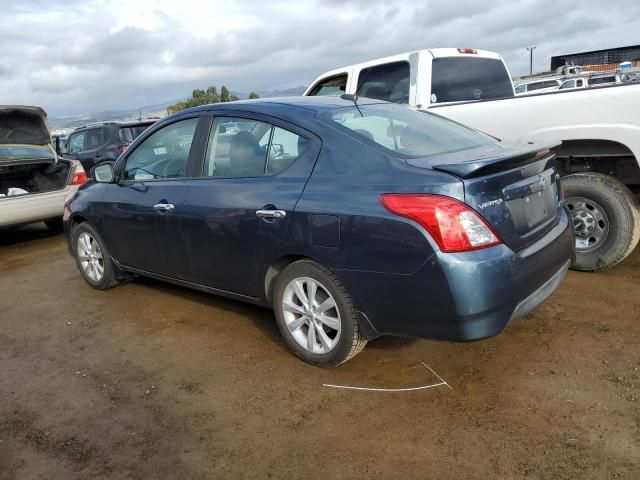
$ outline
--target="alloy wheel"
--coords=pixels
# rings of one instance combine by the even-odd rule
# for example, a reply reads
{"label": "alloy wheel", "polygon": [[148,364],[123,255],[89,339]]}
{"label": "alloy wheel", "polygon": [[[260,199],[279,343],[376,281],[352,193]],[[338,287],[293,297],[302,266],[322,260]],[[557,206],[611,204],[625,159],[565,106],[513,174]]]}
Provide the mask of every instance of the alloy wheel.
{"label": "alloy wheel", "polygon": [[341,326],[341,319],[337,304],[335,300],[326,287],[316,280],[309,277],[298,277],[290,281],[284,289],[282,305],[284,321],[289,332],[298,344],[310,353],[319,354],[326,354],[335,348],[340,338]]}
{"label": "alloy wheel", "polygon": [[88,232],[83,232],[78,236],[77,245],[77,254],[81,267],[88,278],[95,282],[101,281],[104,275],[104,258],[99,243]]}

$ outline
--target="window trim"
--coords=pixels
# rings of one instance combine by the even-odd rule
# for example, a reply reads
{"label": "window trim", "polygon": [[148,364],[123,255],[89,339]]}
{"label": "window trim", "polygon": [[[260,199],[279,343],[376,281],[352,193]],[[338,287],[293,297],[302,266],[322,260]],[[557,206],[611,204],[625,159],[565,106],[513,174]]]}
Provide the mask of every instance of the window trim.
{"label": "window trim", "polygon": [[[276,127],[286,130],[305,139],[313,144],[317,143],[311,137],[311,135],[301,133],[302,127],[297,127],[281,120],[276,117],[272,117],[260,114],[255,114],[252,112],[230,110],[223,112],[215,112],[209,111],[210,124],[204,141],[203,150],[202,162],[198,170],[199,175],[195,178],[200,178],[217,180],[244,179],[251,179],[272,178],[282,174],[288,170],[300,160],[300,156],[293,162],[284,169],[277,173],[267,173],[268,158],[274,131]],[[210,176],[206,174],[205,170],[207,162],[206,154],[211,136],[211,131],[216,118],[238,118],[270,124],[271,129],[267,150],[264,173],[259,176],[233,177]],[[318,148],[318,153],[322,145],[320,140],[320,148]]]}
{"label": "window trim", "polygon": [[[194,158],[199,152],[198,144],[195,142],[201,142],[201,135],[199,135],[203,125],[205,112],[198,111],[175,118],[165,123],[159,122],[153,125],[153,128],[147,130],[137,137],[122,156],[118,160],[114,166],[115,178],[115,184],[126,186],[138,183],[177,181],[184,181],[185,179],[194,178],[191,166],[194,162]],[[164,178],[160,178],[144,180],[131,180],[123,178],[124,170],[129,157],[151,136],[160,130],[182,121],[188,120],[194,118],[198,119],[194,133],[185,171],[185,176],[181,177]]]}

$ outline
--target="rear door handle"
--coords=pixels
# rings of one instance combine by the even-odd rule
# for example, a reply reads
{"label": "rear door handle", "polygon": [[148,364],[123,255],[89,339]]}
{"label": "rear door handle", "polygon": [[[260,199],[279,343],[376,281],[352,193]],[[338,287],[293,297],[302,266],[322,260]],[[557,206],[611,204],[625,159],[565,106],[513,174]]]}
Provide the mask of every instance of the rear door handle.
{"label": "rear door handle", "polygon": [[168,212],[172,211],[176,208],[173,204],[167,203],[159,203],[154,205],[154,209],[160,212]]}
{"label": "rear door handle", "polygon": [[275,219],[284,218],[286,215],[286,211],[282,210],[270,210],[262,209],[256,211],[256,215],[261,218],[271,218]]}

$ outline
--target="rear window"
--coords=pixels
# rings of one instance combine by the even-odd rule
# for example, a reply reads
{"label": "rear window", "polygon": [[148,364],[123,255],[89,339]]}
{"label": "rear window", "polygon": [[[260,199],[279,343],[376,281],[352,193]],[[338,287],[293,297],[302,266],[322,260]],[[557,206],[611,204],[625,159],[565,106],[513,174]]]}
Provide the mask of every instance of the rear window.
{"label": "rear window", "polygon": [[558,82],[553,80],[549,80],[551,81],[544,81],[531,83],[527,84],[527,90],[529,91],[533,91],[542,89],[547,88],[553,88],[558,86]]}
{"label": "rear window", "polygon": [[151,125],[141,125],[122,127],[119,130],[119,140],[124,143],[129,144],[133,142],[139,135],[147,129]]}
{"label": "rear window", "polygon": [[614,83],[616,82],[615,76],[607,76],[609,77],[604,77],[592,78],[590,82],[592,86],[593,85],[601,84]]}
{"label": "rear window", "polygon": [[405,104],[409,102],[410,64],[405,61],[401,61],[365,68],[359,73],[357,92],[358,96]]}
{"label": "rear window", "polygon": [[322,114],[321,119],[356,138],[371,142],[389,151],[405,156],[420,157],[467,149],[490,144],[495,141],[489,136],[433,114],[391,104],[377,104],[373,105],[361,105],[333,110]]}
{"label": "rear window", "polygon": [[514,93],[510,77],[502,61],[498,59],[459,57],[445,57],[443,58],[435,58],[432,63],[432,74],[431,103],[455,102],[460,101],[495,99],[497,98],[512,97]]}
{"label": "rear window", "polygon": [[315,85],[308,95],[311,96],[339,96],[345,93],[347,80],[347,74],[345,73],[328,78],[321,81]]}

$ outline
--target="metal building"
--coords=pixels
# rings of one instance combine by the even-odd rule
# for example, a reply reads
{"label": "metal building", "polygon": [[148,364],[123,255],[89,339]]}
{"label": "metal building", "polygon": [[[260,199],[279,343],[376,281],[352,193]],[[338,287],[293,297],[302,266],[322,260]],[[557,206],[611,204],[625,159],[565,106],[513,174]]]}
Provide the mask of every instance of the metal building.
{"label": "metal building", "polygon": [[551,70],[554,71],[559,67],[566,64],[581,65],[599,65],[618,64],[624,61],[640,60],[640,45],[631,46],[600,50],[562,55],[551,57]]}

